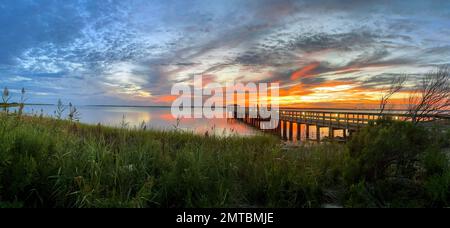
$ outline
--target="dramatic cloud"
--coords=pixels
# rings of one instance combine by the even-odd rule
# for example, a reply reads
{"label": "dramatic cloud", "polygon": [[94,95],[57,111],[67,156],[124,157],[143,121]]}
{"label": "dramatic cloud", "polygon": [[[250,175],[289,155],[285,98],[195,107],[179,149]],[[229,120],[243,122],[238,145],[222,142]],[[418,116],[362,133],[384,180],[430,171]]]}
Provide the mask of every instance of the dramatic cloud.
{"label": "dramatic cloud", "polygon": [[203,0],[166,0],[162,1],[126,0],[90,1],[80,0],[65,2],[54,0],[5,0],[0,3],[0,45],[0,86],[7,86],[17,93],[25,86],[30,94],[30,102],[53,103],[59,98],[79,104],[128,104],[151,105],[170,104],[174,97],[169,95],[173,83],[190,81],[195,74],[204,74],[208,82],[248,81],[281,82],[282,105],[326,107],[331,104],[354,106],[357,102],[374,103],[381,89],[397,74],[408,74],[412,81],[436,65],[450,63],[450,3],[446,1],[350,1],[230,0],[207,1]]}

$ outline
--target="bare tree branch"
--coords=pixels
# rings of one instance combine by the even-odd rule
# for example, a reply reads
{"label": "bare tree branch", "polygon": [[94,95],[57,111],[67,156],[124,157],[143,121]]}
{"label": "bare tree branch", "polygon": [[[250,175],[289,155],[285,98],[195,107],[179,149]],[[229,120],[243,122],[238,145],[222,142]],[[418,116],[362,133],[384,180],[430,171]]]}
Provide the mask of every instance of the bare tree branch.
{"label": "bare tree branch", "polygon": [[398,77],[394,77],[391,82],[389,88],[385,89],[380,100],[379,111],[380,109],[380,114],[381,114],[385,111],[391,97],[395,94],[401,91],[403,88],[407,78],[407,75],[402,75]]}
{"label": "bare tree branch", "polygon": [[448,66],[442,66],[433,71],[427,73],[423,79],[420,85],[418,85],[416,90],[410,95],[409,100],[408,114],[410,117],[413,123],[417,124],[419,122],[423,121],[430,120],[430,116],[436,116],[448,112],[450,108],[450,72]]}

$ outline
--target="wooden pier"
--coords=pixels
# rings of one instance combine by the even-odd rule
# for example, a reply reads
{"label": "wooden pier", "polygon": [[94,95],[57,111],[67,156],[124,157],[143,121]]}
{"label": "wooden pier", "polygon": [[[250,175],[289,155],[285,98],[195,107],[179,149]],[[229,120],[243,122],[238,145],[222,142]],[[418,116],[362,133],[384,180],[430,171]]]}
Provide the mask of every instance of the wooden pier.
{"label": "wooden pier", "polygon": [[[383,118],[390,118],[394,120],[405,121],[410,121],[408,116],[405,112],[397,111],[388,111],[382,114],[376,111],[356,110],[324,110],[302,109],[280,109],[278,112],[278,124],[272,129],[263,131],[273,133],[279,136],[284,140],[289,141],[315,141],[319,142],[323,140],[346,141],[353,134],[371,122]],[[248,108],[236,108],[233,112],[233,118],[237,119],[262,131],[261,123],[271,121],[271,119],[264,119],[259,117],[259,114],[253,115],[253,119],[249,113],[255,111]],[[437,116],[431,115],[427,115],[424,122],[431,122],[437,120],[450,120],[450,115],[441,115]]]}

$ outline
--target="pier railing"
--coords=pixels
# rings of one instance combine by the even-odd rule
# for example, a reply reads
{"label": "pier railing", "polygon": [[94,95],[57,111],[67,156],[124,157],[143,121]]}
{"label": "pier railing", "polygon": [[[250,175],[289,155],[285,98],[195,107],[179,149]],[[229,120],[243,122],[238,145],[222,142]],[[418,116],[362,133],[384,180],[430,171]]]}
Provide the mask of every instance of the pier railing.
{"label": "pier railing", "polygon": [[[301,125],[305,125],[306,131],[306,135],[308,138],[310,126],[315,126],[316,132],[316,140],[320,140],[320,128],[328,128],[329,133],[328,138],[334,138],[334,131],[341,131],[344,139],[349,135],[373,121],[383,118],[389,118],[400,121],[411,121],[410,115],[407,114],[406,111],[388,111],[385,113],[380,113],[375,111],[357,110],[313,110],[291,109],[280,109],[275,118],[278,118],[280,123],[273,131],[273,132],[281,135],[284,139],[293,138],[293,124],[296,124],[297,134],[297,139],[300,139],[301,131]],[[234,117],[240,119],[249,124],[260,129],[261,122],[269,120],[260,118],[258,114],[254,115],[249,115],[252,111],[254,114],[256,110],[247,108],[236,108],[234,111]],[[450,115],[445,114],[441,115],[422,115],[423,122],[431,122],[437,120],[443,120],[450,121]]]}

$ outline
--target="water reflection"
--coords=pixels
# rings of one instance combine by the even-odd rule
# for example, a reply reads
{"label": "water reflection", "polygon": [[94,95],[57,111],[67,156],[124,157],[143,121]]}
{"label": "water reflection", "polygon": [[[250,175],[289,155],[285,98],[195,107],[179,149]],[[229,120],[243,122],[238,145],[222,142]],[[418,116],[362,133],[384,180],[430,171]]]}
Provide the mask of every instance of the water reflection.
{"label": "water reflection", "polygon": [[[172,116],[170,108],[166,107],[133,107],[89,106],[80,106],[78,109],[81,115],[80,122],[90,124],[100,124],[108,126],[119,127],[124,123],[131,127],[138,127],[144,122],[147,128],[162,130],[168,130],[181,129],[185,131],[190,131],[201,134],[218,135],[222,136],[233,135],[252,135],[261,134],[259,131],[233,119],[207,119],[203,118],[201,119],[185,118],[178,120]],[[56,106],[25,106],[25,112],[30,114],[41,115],[41,111],[44,116],[55,116],[54,113]],[[13,109],[9,111],[15,111]]]}

